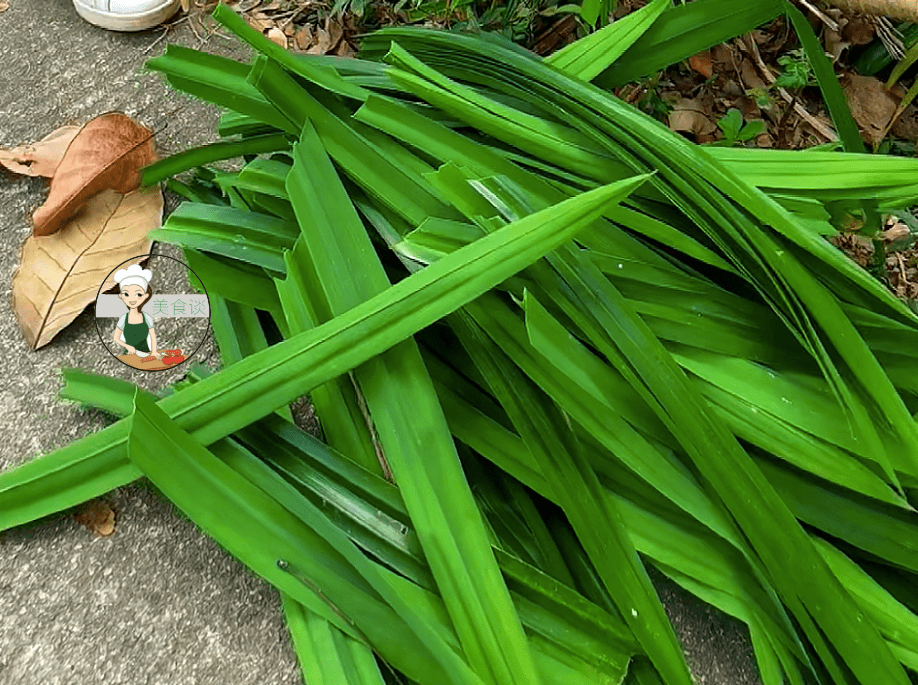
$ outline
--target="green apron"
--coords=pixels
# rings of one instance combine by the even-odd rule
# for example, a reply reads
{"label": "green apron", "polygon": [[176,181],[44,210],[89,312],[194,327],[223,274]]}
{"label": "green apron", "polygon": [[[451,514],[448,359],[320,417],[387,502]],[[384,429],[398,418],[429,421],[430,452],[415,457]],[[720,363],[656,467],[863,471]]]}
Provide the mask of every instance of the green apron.
{"label": "green apron", "polygon": [[132,346],[138,351],[145,353],[149,353],[146,340],[149,334],[149,328],[144,317],[141,323],[134,324],[129,323],[126,317],[123,332],[123,337],[126,344]]}

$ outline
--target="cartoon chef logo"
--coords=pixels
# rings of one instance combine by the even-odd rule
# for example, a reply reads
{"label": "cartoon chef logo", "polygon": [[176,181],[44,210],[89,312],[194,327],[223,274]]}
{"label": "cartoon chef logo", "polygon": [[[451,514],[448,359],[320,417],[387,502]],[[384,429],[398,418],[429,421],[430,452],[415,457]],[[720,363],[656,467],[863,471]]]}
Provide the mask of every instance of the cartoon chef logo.
{"label": "cartoon chef logo", "polygon": [[152,277],[152,270],[143,269],[136,263],[125,269],[118,270],[115,275],[115,280],[120,288],[120,296],[129,311],[120,318],[114,333],[115,343],[124,345],[124,353],[145,357],[151,355],[159,360],[163,355],[157,349],[155,325],[151,317],[142,312],[143,306],[148,302],[152,295],[150,284]]}
{"label": "cartoon chef logo", "polygon": [[[195,325],[188,325],[189,318],[209,323],[209,303],[203,285],[184,263],[163,255],[142,255],[118,266],[102,286],[96,304],[97,326],[104,343],[106,338],[114,344],[106,345],[116,358],[128,365],[141,370],[157,371],[175,367],[192,355],[191,348],[199,348],[204,336],[196,343]],[[171,260],[187,270],[189,279],[202,293],[159,294],[153,289],[155,260]],[[167,263],[163,265],[174,279],[177,264]],[[114,281],[114,294],[102,294],[103,289]],[[102,319],[114,319],[114,326],[99,323]],[[147,261],[147,267],[142,266],[143,261]]]}

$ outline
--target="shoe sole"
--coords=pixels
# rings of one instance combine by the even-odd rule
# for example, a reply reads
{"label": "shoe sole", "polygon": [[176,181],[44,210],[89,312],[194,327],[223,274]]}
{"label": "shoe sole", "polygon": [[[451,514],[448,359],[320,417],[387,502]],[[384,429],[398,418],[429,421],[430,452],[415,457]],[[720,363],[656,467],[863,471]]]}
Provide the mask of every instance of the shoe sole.
{"label": "shoe sole", "polygon": [[170,0],[164,4],[141,13],[132,14],[112,13],[79,4],[75,1],[74,5],[77,12],[81,17],[90,23],[109,30],[124,32],[140,31],[154,27],[169,19],[178,11],[180,4],[177,0]]}

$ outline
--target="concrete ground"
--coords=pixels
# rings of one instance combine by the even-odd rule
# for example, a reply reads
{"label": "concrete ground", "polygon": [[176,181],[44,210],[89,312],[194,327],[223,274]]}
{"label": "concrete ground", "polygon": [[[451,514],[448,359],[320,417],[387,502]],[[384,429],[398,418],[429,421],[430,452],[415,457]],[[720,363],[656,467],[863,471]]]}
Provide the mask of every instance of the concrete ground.
{"label": "concrete ground", "polygon": [[[195,685],[292,684],[301,682],[275,590],[251,573],[200,532],[143,480],[105,496],[119,514],[116,534],[99,539],[65,515],[0,534],[0,685]],[[80,123],[106,111],[122,111],[156,131],[158,146],[167,153],[214,140],[217,111],[170,91],[159,76],[140,72],[144,60],[162,53],[167,41],[198,48],[201,40],[184,21],[159,42],[163,28],[134,34],[111,33],[81,21],[68,0],[9,0],[9,9],[0,14],[0,148],[37,140],[65,123]],[[9,285],[17,264],[20,245],[29,233],[28,215],[43,202],[45,189],[41,180],[0,177],[0,225],[7,249],[0,251],[0,421],[0,471],[63,446],[112,422],[103,414],[58,403],[59,367],[73,367],[126,379],[153,391],[178,379],[184,370],[138,373],[112,358],[99,342],[90,307],[49,345],[35,352],[29,351],[12,314]],[[702,685],[753,685],[758,682],[744,627],[693,599],[667,580],[654,578]],[[234,41],[212,34],[201,49],[241,59],[249,53]],[[179,269],[163,275],[159,292],[182,292],[187,286]],[[193,359],[216,367],[217,355],[210,338]],[[179,257],[169,246],[156,245],[155,252]],[[167,199],[167,211],[175,207],[175,197]]]}

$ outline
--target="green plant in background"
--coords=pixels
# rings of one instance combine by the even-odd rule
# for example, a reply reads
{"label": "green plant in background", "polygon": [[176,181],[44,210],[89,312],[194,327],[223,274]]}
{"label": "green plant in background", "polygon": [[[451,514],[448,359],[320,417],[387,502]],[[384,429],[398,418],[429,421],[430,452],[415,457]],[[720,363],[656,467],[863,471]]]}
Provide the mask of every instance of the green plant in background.
{"label": "green plant in background", "polygon": [[404,11],[410,22],[430,21],[444,21],[451,30],[463,32],[488,32],[499,33],[511,40],[523,45],[531,45],[537,31],[551,17],[566,14],[580,14],[581,7],[576,4],[566,4],[557,0],[514,0],[510,2],[500,2],[496,0],[434,0],[427,2],[420,0],[403,0],[394,5],[393,12]]}
{"label": "green plant in background", "polygon": [[909,230],[908,234],[896,239],[889,247],[889,251],[903,251],[909,249],[918,242],[918,219],[911,213],[907,211],[900,211],[891,213],[891,217],[895,218],[897,222],[902,224]]}
{"label": "green plant in background", "polygon": [[[147,185],[164,180],[186,200],[151,237],[179,245],[211,294],[213,326],[223,366],[217,373],[198,367],[158,398],[109,378],[68,370],[63,395],[122,416],[117,424],[0,476],[0,530],[48,515],[145,475],[208,534],[278,590],[306,681],[378,685],[389,679],[427,685],[689,684],[692,678],[644,568],[651,564],[700,598],[747,623],[763,683],[908,684],[918,662],[914,590],[918,565],[918,317],[825,240],[838,207],[891,212],[918,200],[918,160],[857,154],[837,81],[807,52],[847,152],[765,150],[693,145],[593,84],[649,75],[770,14],[787,11],[806,48],[815,38],[790,4],[744,7],[707,0],[672,7],[658,0],[544,60],[486,37],[392,28],[365,37],[360,59],[346,61],[286,53],[221,5],[213,16],[258,52],[251,65],[174,46],[149,64],[178,89],[226,108],[218,130],[225,141],[170,157],[144,171]],[[327,435],[326,444],[299,430],[283,409],[309,392]],[[239,172],[216,172],[205,166],[241,154],[247,163]],[[268,313],[284,340],[270,345],[258,311]],[[729,113],[724,130],[743,135],[737,115]],[[150,452],[153,444],[168,445],[169,462]]]}
{"label": "green plant in background", "polygon": [[[871,76],[875,75],[882,70],[897,61],[882,39],[878,37],[865,48],[854,64],[855,69],[862,75]],[[918,24],[901,23],[894,28],[902,43],[901,50],[908,50],[918,43]]]}
{"label": "green plant in background", "polygon": [[658,121],[665,122],[668,116],[673,110],[673,104],[666,100],[660,95],[658,87],[662,74],[658,73],[642,80],[640,86],[643,91],[642,95],[635,101],[635,106]]}
{"label": "green plant in background", "polygon": [[799,48],[778,58],[777,62],[783,68],[771,86],[776,89],[783,88],[793,91],[798,91],[807,86],[816,84],[812,68],[803,49]]}
{"label": "green plant in background", "polygon": [[580,15],[586,24],[593,28],[600,28],[606,25],[610,14],[616,8],[617,0],[582,0],[580,12]]}
{"label": "green plant in background", "polygon": [[755,88],[751,89],[748,89],[745,94],[754,100],[755,105],[761,109],[770,109],[774,106],[775,102],[774,96],[767,90],[762,88]]}
{"label": "green plant in background", "polygon": [[724,135],[724,139],[710,144],[716,146],[732,146],[738,142],[748,142],[765,131],[765,125],[763,121],[759,120],[744,123],[742,115],[738,109],[732,108],[716,122]]}
{"label": "green plant in background", "polygon": [[367,8],[368,0],[335,0],[331,12],[334,15],[340,16],[346,13],[354,14],[358,19],[362,18]]}

